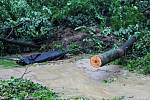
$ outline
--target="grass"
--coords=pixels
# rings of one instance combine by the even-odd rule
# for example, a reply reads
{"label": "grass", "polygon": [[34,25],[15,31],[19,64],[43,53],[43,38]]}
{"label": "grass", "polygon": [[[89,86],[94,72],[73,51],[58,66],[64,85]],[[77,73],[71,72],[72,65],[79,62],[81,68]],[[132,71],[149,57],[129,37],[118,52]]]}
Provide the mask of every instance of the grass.
{"label": "grass", "polygon": [[17,66],[18,66],[15,61],[8,60],[4,59],[0,59],[0,68],[13,68]]}

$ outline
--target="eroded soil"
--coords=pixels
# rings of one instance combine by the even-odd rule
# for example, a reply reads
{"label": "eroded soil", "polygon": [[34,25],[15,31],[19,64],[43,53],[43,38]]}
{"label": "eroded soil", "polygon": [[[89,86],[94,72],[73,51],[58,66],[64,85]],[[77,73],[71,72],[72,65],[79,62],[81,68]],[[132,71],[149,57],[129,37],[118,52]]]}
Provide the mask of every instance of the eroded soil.
{"label": "eroded soil", "polygon": [[[68,60],[54,62],[50,62],[41,64],[36,64],[28,66],[28,73],[23,77],[29,79],[30,79],[35,82],[41,83],[41,84],[45,85],[51,89],[52,89],[64,98],[70,98],[78,96],[82,96],[91,99],[89,100],[94,99],[98,100],[104,98],[112,98],[116,96],[123,97],[125,97],[125,100],[150,100],[150,77],[148,76],[139,75],[134,73],[131,73],[119,67],[122,67],[118,65],[108,65],[103,67],[99,70],[96,71],[92,69],[92,68],[89,63],[89,59],[82,59],[74,60],[70,59]],[[24,68],[3,69],[0,70],[0,79],[8,79],[12,76],[17,77],[21,77],[25,70],[25,66]]]}

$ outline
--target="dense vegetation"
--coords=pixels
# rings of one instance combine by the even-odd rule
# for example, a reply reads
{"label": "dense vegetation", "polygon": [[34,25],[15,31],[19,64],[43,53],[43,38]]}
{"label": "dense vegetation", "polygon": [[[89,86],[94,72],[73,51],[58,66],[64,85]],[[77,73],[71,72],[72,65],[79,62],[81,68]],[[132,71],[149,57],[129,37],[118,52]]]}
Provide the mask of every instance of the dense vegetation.
{"label": "dense vegetation", "polygon": [[[124,64],[128,64],[129,69],[139,67],[132,62],[139,61],[137,62],[145,63],[143,69],[148,71],[141,71],[145,74],[149,74],[150,72],[148,57],[150,50],[150,33],[149,29],[150,25],[150,7],[149,9],[150,1],[148,0],[106,0],[108,1],[100,0],[60,0],[62,1],[56,0],[50,0],[52,1],[44,0],[0,0],[0,36],[6,38],[17,40],[30,41],[36,44],[41,45],[41,48],[35,50],[40,50],[40,51],[52,49],[59,49],[64,50],[67,41],[67,48],[72,51],[70,53],[76,54],[81,52],[88,53],[100,53],[109,49],[114,48],[122,43],[126,40],[132,35],[137,32],[140,33],[139,39],[138,40],[127,58],[131,58],[126,62],[124,58]],[[15,53],[31,51],[35,49],[26,47],[20,47],[15,45],[11,45],[4,42],[0,42],[1,55],[11,53]],[[64,42],[63,39],[67,38],[68,34],[73,35],[79,34],[86,33],[86,35],[82,39],[73,41],[69,40]],[[148,63],[144,62],[148,60]]]}
{"label": "dense vegetation", "polygon": [[18,78],[14,78],[12,77],[11,79],[7,80],[0,80],[0,90],[1,90],[0,92],[1,100],[2,98],[6,100],[12,99],[10,100],[19,100],[28,99],[32,100],[36,98],[36,99],[40,100],[39,99],[49,100],[47,99],[52,100],[53,100],[58,97],[55,92],[52,91],[45,87],[40,85],[41,84],[33,83],[32,81],[24,79]]}
{"label": "dense vegetation", "polygon": [[[59,49],[64,50],[66,46],[73,54],[78,53],[100,53],[109,49],[114,48],[122,43],[135,33],[140,33],[139,38],[132,50],[127,57],[128,61],[127,62],[125,57],[123,64],[128,64],[129,69],[135,70],[140,68],[132,62],[139,61],[144,65],[141,69],[148,70],[143,72],[145,74],[150,74],[149,61],[148,57],[150,50],[150,33],[149,29],[150,25],[150,7],[149,9],[150,1],[148,0],[93,0],[47,0],[0,0],[0,37],[15,40],[31,41],[33,43],[41,46],[41,48],[37,49],[26,47],[22,47],[5,43],[4,42],[0,42],[1,55],[13,53],[17,53],[31,51],[36,50],[40,51],[54,49]],[[80,34],[85,33],[87,34],[81,39],[76,39],[75,41],[67,40],[69,41],[64,41],[70,34],[75,36],[71,38],[76,38],[76,34]],[[146,60],[140,60],[144,58]],[[144,61],[148,61],[147,63]]]}
{"label": "dense vegetation", "polygon": [[[120,59],[115,62],[124,65],[128,67],[125,67],[131,71],[137,71],[144,74],[150,74],[150,10],[150,0],[0,0],[0,38],[2,38],[14,40],[29,41],[37,45],[41,45],[41,48],[36,48],[22,47],[10,44],[4,42],[0,42],[0,54],[5,55],[15,53],[28,52],[35,51],[45,51],[55,49],[65,50],[66,47],[72,54],[87,53],[101,53],[109,49],[118,47],[132,35],[136,33],[140,33],[139,38],[135,44],[132,49],[126,57]],[[38,84],[35,84],[29,80],[17,79],[12,78],[12,79],[5,81],[0,81],[0,96],[8,98],[21,99],[25,96],[41,98],[54,98],[57,96],[53,92],[42,86]],[[82,38],[79,36],[83,35]]]}

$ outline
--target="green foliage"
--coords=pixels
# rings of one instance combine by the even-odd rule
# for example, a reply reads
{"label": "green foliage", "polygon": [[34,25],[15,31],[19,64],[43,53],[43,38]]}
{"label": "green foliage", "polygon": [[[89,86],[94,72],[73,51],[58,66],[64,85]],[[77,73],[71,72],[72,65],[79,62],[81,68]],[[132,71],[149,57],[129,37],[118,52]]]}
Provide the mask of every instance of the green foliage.
{"label": "green foliage", "polygon": [[133,52],[134,56],[138,56],[141,57],[147,54],[148,53],[150,53],[150,31],[147,29],[143,29],[145,30],[142,30],[138,40],[136,43],[134,49],[133,47]]}
{"label": "green foliage", "polygon": [[0,18],[4,20],[7,20],[8,18],[13,20],[17,20],[17,18],[23,17],[27,16],[28,12],[29,8],[30,9],[25,0],[2,0],[2,1],[0,2],[1,6],[2,11],[1,9],[2,12],[5,11],[4,13],[5,14],[0,17]]}
{"label": "green foliage", "polygon": [[[8,31],[12,32],[10,31],[14,32],[13,36],[17,37],[17,39],[22,39],[31,40],[31,38],[39,38],[44,36],[45,37],[49,36],[47,35],[52,35],[52,25],[48,20],[47,18],[41,17],[37,15],[37,17],[29,18],[23,18],[19,19],[16,21],[10,20],[6,22],[5,23],[3,26],[0,26],[4,28],[5,31],[5,28],[11,27],[13,28],[10,30]],[[5,36],[6,38],[7,36],[7,34],[9,33],[3,35]]]}
{"label": "green foliage", "polygon": [[[15,34],[15,38],[19,39],[23,39],[30,40],[33,38],[46,37],[53,34],[51,33],[54,32],[50,29],[54,27],[51,23],[52,21],[55,25],[55,22],[58,22],[65,19],[69,21],[68,26],[74,25],[76,27],[84,24],[89,25],[94,25],[94,23],[101,23],[105,22],[103,17],[94,5],[97,2],[92,2],[89,0],[63,0],[59,1],[51,0],[53,1],[43,0],[31,0],[33,1],[25,0],[3,0],[1,1],[0,2],[0,14],[1,12],[0,19],[1,19],[0,24],[0,33],[6,37],[13,29],[13,34]],[[10,30],[6,31],[7,28],[13,28]],[[104,2],[99,2],[102,6]]]}
{"label": "green foliage", "polygon": [[139,57],[136,59],[130,59],[127,64],[127,69],[131,71],[135,71],[135,70],[140,73],[145,74],[145,75],[150,74],[150,53],[148,53],[143,57]]}
{"label": "green foliage", "polygon": [[94,35],[95,34],[88,36],[83,39],[82,48],[86,48],[84,50],[85,53],[102,53],[100,52],[104,51],[106,45],[96,36]]}
{"label": "green foliage", "polygon": [[[43,4],[41,5],[39,5],[44,2],[37,0],[27,1],[29,0],[1,0],[0,3],[0,25],[0,37],[6,38],[7,37],[11,39],[25,41],[33,41],[36,39],[42,38],[46,39],[48,36],[52,36],[53,34],[53,26],[49,19],[51,15],[51,10]],[[15,53],[17,53],[24,50],[25,48],[21,48],[13,45],[10,46],[9,44],[3,43],[0,48],[2,48],[0,53],[8,53],[8,51],[10,51],[9,53],[14,53],[12,49],[15,48]],[[26,49],[30,50],[29,49],[29,48],[26,48]],[[33,50],[31,49],[30,49],[31,52]],[[39,3],[40,1],[40,4],[37,4]]]}
{"label": "green foliage", "polygon": [[137,6],[133,6],[129,5],[125,4],[127,5],[121,5],[121,0],[113,0],[112,7],[113,10],[112,13],[113,11],[112,16],[111,22],[112,24],[112,28],[117,29],[121,28],[121,27],[125,28],[129,26],[127,25],[133,25],[138,24],[143,21],[144,17],[143,15],[139,10]]}
{"label": "green foliage", "polygon": [[[98,34],[102,36],[115,37],[116,41],[115,43],[110,43],[111,47],[117,47],[125,41],[132,35],[135,33],[141,33],[138,40],[135,45],[132,49],[132,53],[129,58],[136,57],[144,57],[150,50],[150,34],[149,30],[150,22],[150,18],[149,20],[150,15],[149,10],[145,10],[150,6],[150,0],[0,0],[0,36],[6,38],[10,34],[10,39],[21,40],[28,40],[33,41],[37,39],[43,40],[54,35],[54,28],[58,26],[63,27],[80,28],[78,27],[87,26],[82,31],[88,34],[80,43],[72,43],[67,46],[69,50],[73,50],[70,53],[76,54],[75,51],[80,51],[82,46],[84,53],[100,53],[111,48],[107,47],[107,43],[102,41],[95,33],[97,33],[87,27],[97,27],[102,30]],[[41,51],[45,50],[54,49],[64,50],[63,44],[58,41],[53,43],[46,46],[42,45]],[[8,46],[7,48],[5,43],[0,43],[0,48],[1,52],[6,51],[12,51],[11,47],[14,48],[14,46]],[[20,51],[17,48],[16,51]],[[62,34],[63,36],[63,31]]]}
{"label": "green foliage", "polygon": [[100,39],[96,34],[96,28],[95,27],[91,27],[81,26],[79,27],[78,27],[74,30],[80,30],[80,32],[88,33],[87,36],[84,37],[82,41],[81,46],[83,49],[82,50],[86,53],[100,53],[106,49],[106,46],[104,42],[100,40]]}
{"label": "green foliage", "polygon": [[150,54],[148,51],[148,53],[142,56],[143,57],[131,56],[133,57],[127,56],[123,58],[121,58],[113,62],[115,64],[120,64],[125,66],[125,69],[128,69],[129,71],[138,72],[138,73],[147,75],[150,74]]}
{"label": "green foliage", "polygon": [[90,16],[82,14],[77,14],[79,15],[69,16],[65,18],[64,19],[64,25],[66,26],[75,28],[83,25],[88,26],[95,26],[97,24],[98,26],[98,22],[94,21],[96,20]]}
{"label": "green foliage", "polygon": [[140,25],[132,26],[134,25],[130,25],[126,28],[121,28],[117,31],[113,31],[111,28],[106,28],[102,33],[105,35],[110,35],[112,34],[119,38],[119,42],[117,42],[114,46],[114,48],[116,44],[117,46],[115,47],[119,47],[118,46],[123,44],[131,35],[135,34],[139,34],[138,39],[135,43],[133,47],[131,49],[126,56],[127,57],[124,57],[120,59],[115,61],[116,62],[118,62],[114,64],[120,64],[128,67],[126,67],[126,68],[131,71],[138,71],[139,73],[146,74],[150,74],[150,70],[149,72],[150,66],[149,67],[150,63],[150,53],[149,55],[150,51],[150,40],[149,42],[150,38],[150,31],[146,28],[144,29],[139,26]]}
{"label": "green foliage", "polygon": [[80,96],[73,98],[75,100],[87,100],[87,98]]}
{"label": "green foliage", "polygon": [[[0,6],[1,11],[0,13],[2,13],[0,17],[0,19],[2,19],[0,23],[0,29],[1,27],[0,33],[2,33],[7,36],[6,30],[8,28],[12,28],[12,29],[8,31],[10,32],[13,30],[13,31],[16,37],[22,39],[26,39],[28,40],[34,37],[34,38],[38,38],[44,36],[46,37],[46,35],[52,34],[51,30],[52,26],[51,22],[49,20],[51,13],[50,9],[43,5],[42,5],[39,7],[38,8],[39,4],[35,2],[38,0],[34,1],[34,0],[29,3],[29,1],[25,0],[2,0],[0,4],[3,6]],[[36,9],[31,5],[35,4],[37,8]],[[40,11],[39,9],[40,7]]]}
{"label": "green foliage", "polygon": [[137,24],[138,25],[133,26],[135,25],[130,25],[126,28],[121,28],[117,31],[113,31],[113,29],[111,28],[106,28],[102,31],[102,35],[103,34],[107,36],[109,35],[113,35],[119,39],[118,41],[120,41],[114,45],[117,45],[117,47],[126,41],[127,41],[127,39],[131,36],[135,34],[139,34],[138,39],[132,49],[132,55],[141,57],[142,56],[146,54],[148,53],[146,52],[150,52],[150,40],[149,42],[150,38],[150,32],[147,28],[143,29],[141,29],[141,27]]}
{"label": "green foliage", "polygon": [[77,43],[70,43],[68,47],[69,48],[68,52],[71,54],[77,55],[78,54],[82,52],[82,50],[81,46]]}
{"label": "green foliage", "polygon": [[[72,18],[72,22],[78,23],[76,24],[82,23],[82,25],[85,24],[80,21],[83,19],[84,16],[87,22],[88,23],[91,19],[92,16],[93,18],[93,19],[98,21],[98,23],[103,23],[104,21],[104,17],[102,16],[101,15],[99,11],[94,4],[96,4],[97,1],[93,3],[92,1],[88,0],[68,0],[66,4],[66,5],[63,6],[62,9],[57,9],[53,14],[52,18],[52,22],[58,22],[64,19],[66,19],[70,20],[70,18]],[[81,17],[80,19],[77,17]],[[103,3],[105,2],[100,2]],[[75,23],[74,25],[76,25]]]}
{"label": "green foliage", "polygon": [[[60,8],[59,14],[57,11],[57,13],[53,15],[53,19],[51,20],[60,20],[64,18],[66,16],[74,14],[75,15],[78,13],[82,12],[86,12],[84,11],[87,7],[88,4],[89,6],[88,1],[89,0],[68,0],[66,4],[66,6],[65,4],[61,10]],[[81,12],[78,12],[79,11]]]}
{"label": "green foliage", "polygon": [[34,97],[38,99],[55,99],[57,97],[55,93],[43,86],[41,86],[41,85],[37,83],[33,83],[32,81],[24,79],[16,78],[12,78],[8,80],[0,80],[0,96],[4,97],[6,99],[13,99],[18,100],[18,99],[20,100],[25,98],[26,97]]}
{"label": "green foliage", "polygon": [[[124,96],[122,97],[114,97],[110,100],[124,100]],[[109,100],[111,99],[107,99],[103,98],[102,100]]]}
{"label": "green foliage", "polygon": [[0,68],[13,68],[17,66],[16,62],[8,60],[2,59],[0,59]]}
{"label": "green foliage", "polygon": [[62,43],[58,42],[54,42],[51,47],[51,49],[57,50],[61,50],[64,51],[65,49]]}

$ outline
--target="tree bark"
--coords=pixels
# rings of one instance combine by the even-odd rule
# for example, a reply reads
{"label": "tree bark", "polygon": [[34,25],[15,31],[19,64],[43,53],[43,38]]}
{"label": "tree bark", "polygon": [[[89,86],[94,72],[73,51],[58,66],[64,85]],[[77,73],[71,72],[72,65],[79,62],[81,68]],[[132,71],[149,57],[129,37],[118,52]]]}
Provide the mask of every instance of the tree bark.
{"label": "tree bark", "polygon": [[117,49],[112,49],[108,51],[98,55],[96,55],[92,57],[91,56],[90,62],[93,67],[94,68],[98,69],[104,65],[112,61],[121,57],[125,55],[127,51],[131,48],[133,44],[137,39],[137,35],[133,35],[130,39],[127,39],[129,40],[122,45],[122,46]]}
{"label": "tree bark", "polygon": [[7,39],[3,38],[0,38],[0,41],[11,44],[20,45],[18,46],[27,47],[36,48],[40,48],[40,46],[38,45],[32,44],[34,43],[20,41],[16,40]]}

